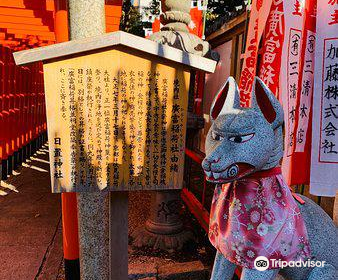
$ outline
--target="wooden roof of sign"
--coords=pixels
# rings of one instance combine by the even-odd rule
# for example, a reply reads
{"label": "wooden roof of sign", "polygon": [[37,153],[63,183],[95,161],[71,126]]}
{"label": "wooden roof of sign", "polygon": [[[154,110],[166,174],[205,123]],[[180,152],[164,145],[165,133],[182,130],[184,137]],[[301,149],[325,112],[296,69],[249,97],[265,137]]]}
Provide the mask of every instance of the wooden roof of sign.
{"label": "wooden roof of sign", "polygon": [[104,49],[120,45],[154,55],[189,66],[196,69],[208,72],[214,72],[216,64],[216,62],[210,59],[187,53],[175,48],[157,43],[122,31],[118,31],[94,37],[80,39],[48,46],[14,53],[14,58],[17,65],[27,64],[38,61],[44,61],[61,58],[86,52]]}

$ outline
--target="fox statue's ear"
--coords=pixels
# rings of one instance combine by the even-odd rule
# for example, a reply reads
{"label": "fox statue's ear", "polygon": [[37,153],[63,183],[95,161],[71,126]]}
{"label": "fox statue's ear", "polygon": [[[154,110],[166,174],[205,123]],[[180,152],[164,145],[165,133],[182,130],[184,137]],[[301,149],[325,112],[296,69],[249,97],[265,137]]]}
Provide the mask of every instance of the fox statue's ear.
{"label": "fox statue's ear", "polygon": [[229,110],[234,108],[239,110],[240,106],[240,100],[238,87],[236,82],[234,78],[230,76],[225,83],[218,92],[212,103],[210,111],[210,116],[212,121],[213,121],[220,115],[224,114]]}
{"label": "fox statue's ear", "polygon": [[269,123],[272,125],[273,129],[275,129],[283,124],[284,120],[283,108],[280,103],[274,95],[259,77],[255,77],[254,85],[253,87],[251,103],[251,107],[261,112]]}

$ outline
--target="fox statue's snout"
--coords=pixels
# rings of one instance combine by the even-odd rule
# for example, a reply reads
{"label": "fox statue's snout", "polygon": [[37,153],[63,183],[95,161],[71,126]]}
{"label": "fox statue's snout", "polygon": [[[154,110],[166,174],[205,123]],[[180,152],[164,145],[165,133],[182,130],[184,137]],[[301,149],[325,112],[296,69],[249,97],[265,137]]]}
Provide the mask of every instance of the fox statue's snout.
{"label": "fox statue's snout", "polygon": [[245,108],[240,106],[240,102],[238,86],[233,78],[230,76],[224,85],[217,94],[212,104],[210,114],[212,125],[208,133],[206,143],[206,156],[202,163],[208,181],[219,183],[223,183],[236,180],[259,170],[264,169],[268,169],[278,165],[283,153],[283,137],[282,133],[283,115],[283,111],[281,105],[272,93],[259,78],[255,77],[255,82],[253,87],[251,108]]}
{"label": "fox statue's snout", "polygon": [[234,163],[229,166],[223,170],[219,171],[215,171],[212,167],[212,163],[209,163],[208,159],[204,159],[203,166],[209,164],[209,168],[207,168],[203,167],[208,181],[210,181],[216,183],[223,183],[232,181],[244,176],[250,173],[255,169],[252,165],[243,163]]}

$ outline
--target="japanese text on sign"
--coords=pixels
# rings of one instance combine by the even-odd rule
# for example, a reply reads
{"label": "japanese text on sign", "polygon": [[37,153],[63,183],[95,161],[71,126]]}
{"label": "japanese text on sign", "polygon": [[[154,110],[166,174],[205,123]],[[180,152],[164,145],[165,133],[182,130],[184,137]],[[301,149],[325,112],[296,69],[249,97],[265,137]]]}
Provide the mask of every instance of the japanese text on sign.
{"label": "japanese text on sign", "polygon": [[49,134],[51,149],[51,174],[53,174],[53,192],[73,191],[77,192],[107,189],[112,190],[170,189],[182,187],[183,177],[185,135],[187,111],[187,96],[189,80],[189,73],[163,64],[158,64],[153,69],[144,63],[138,68],[108,64],[104,67],[102,60],[93,60],[92,66],[86,61],[87,66],[83,66],[85,58],[75,58],[83,61],[77,64],[64,62],[46,64],[45,67],[51,67],[45,73],[45,79],[52,81],[46,84],[46,94]]}
{"label": "japanese text on sign", "polygon": [[322,95],[321,114],[320,155],[320,161],[329,162],[338,162],[338,39],[328,39],[324,41],[323,71],[323,77],[322,84],[323,88]]}

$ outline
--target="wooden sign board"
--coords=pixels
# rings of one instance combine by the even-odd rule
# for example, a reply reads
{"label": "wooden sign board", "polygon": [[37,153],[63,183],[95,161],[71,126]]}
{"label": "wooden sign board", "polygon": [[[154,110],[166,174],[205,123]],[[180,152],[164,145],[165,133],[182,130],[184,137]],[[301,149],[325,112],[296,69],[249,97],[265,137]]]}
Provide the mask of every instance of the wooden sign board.
{"label": "wooden sign board", "polygon": [[53,192],[82,192],[103,190],[107,188],[112,191],[133,190],[153,190],[178,189],[182,187],[183,177],[185,139],[190,68],[186,64],[168,60],[162,57],[119,45],[112,47],[44,61],[44,73],[51,174]]}
{"label": "wooden sign board", "polygon": [[187,110],[187,96],[190,74],[179,65],[166,65],[147,56],[142,57],[116,49],[45,64],[44,72],[51,168],[51,173],[53,180],[53,192],[59,192],[64,190],[79,191],[90,191],[96,188],[103,189],[107,187],[111,190],[130,190],[181,188],[184,161],[185,129]]}

